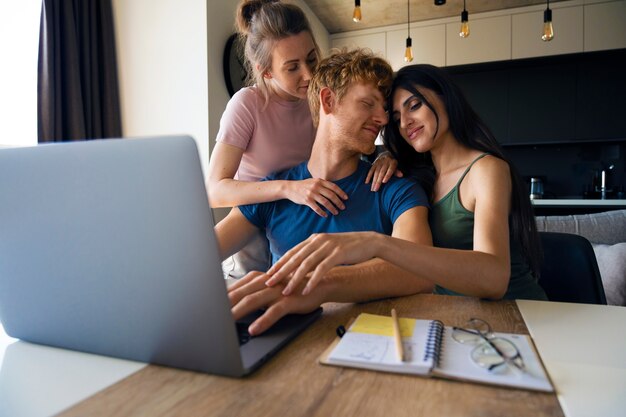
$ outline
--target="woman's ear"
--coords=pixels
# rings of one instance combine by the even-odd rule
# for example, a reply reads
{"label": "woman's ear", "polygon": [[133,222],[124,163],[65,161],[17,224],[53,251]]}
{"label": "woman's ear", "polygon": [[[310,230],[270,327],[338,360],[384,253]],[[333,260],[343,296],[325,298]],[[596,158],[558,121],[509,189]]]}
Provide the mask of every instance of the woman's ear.
{"label": "woman's ear", "polygon": [[[262,72],[262,77],[266,79],[271,79],[272,77],[271,73],[269,70]],[[261,72],[261,68],[259,64],[256,64],[255,67],[257,71],[257,72]]]}
{"label": "woman's ear", "polygon": [[325,114],[329,114],[333,111],[335,102],[335,96],[334,92],[327,87],[323,87],[320,91],[319,95],[320,97],[320,108]]}

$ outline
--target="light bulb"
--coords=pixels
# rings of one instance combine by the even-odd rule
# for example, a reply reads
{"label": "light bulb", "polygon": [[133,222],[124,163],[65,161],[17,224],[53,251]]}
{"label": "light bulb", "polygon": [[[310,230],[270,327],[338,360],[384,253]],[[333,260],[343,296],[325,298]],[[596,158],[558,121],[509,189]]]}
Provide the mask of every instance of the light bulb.
{"label": "light bulb", "polygon": [[543,30],[543,34],[541,38],[544,41],[549,41],[553,39],[554,35],[553,26],[551,21],[546,21],[548,22],[544,22]]}
{"label": "light bulb", "polygon": [[553,39],[554,35],[553,26],[551,21],[549,21],[544,23],[543,30],[543,34],[541,38],[544,41],[549,41]]}
{"label": "light bulb", "polygon": [[462,22],[459,34],[459,36],[463,38],[467,38],[470,34],[469,23],[467,22]]}
{"label": "light bulb", "polygon": [[413,61],[412,44],[412,40],[409,36],[406,40],[406,47],[405,51],[404,60],[406,62],[411,62]]}
{"label": "light bulb", "polygon": [[468,12],[464,9],[461,15],[461,21],[462,21],[460,30],[459,35],[459,36],[463,38],[467,38],[470,34],[470,31],[468,19]]}
{"label": "light bulb", "polygon": [[362,17],[360,4],[360,0],[355,0],[355,6],[353,14],[353,20],[354,22],[358,22],[361,21]]}
{"label": "light bulb", "polygon": [[405,51],[404,61],[407,62],[412,62],[413,60],[412,48],[411,47],[407,47]]}
{"label": "light bulb", "polygon": [[546,9],[544,12],[544,18],[543,33],[541,37],[542,40],[547,42],[548,41],[552,40],[554,37],[554,32],[552,22],[552,14],[550,9]]}

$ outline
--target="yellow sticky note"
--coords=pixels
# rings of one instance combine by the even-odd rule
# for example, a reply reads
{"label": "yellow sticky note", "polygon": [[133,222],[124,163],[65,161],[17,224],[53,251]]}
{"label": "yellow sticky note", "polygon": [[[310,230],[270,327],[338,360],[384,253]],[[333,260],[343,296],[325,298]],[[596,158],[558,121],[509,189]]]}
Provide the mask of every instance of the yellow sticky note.
{"label": "yellow sticky note", "polygon": [[[393,324],[391,316],[385,316],[362,313],[357,318],[349,330],[352,332],[363,333],[387,336],[393,336]],[[400,332],[402,337],[410,337],[413,335],[413,331],[415,324],[415,319],[401,318],[397,321],[399,321]]]}

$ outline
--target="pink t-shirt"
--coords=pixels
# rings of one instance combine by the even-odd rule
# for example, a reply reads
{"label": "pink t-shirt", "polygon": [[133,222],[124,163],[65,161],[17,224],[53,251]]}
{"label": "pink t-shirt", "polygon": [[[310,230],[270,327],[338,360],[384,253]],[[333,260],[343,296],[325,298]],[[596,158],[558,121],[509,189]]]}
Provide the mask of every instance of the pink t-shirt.
{"label": "pink t-shirt", "polygon": [[238,91],[229,101],[220,121],[220,128],[217,135],[217,141],[241,148],[244,152],[235,179],[247,181],[256,181],[273,172],[281,171],[294,166],[310,157],[315,132],[307,100],[287,101],[274,96],[265,105],[265,100],[256,87],[247,87]]}

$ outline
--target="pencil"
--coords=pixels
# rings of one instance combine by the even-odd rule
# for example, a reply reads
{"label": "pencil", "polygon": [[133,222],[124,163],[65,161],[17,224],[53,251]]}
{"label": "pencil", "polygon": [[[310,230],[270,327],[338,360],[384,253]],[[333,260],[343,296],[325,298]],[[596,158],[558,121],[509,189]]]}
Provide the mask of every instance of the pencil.
{"label": "pencil", "polygon": [[394,310],[392,308],[391,313],[393,324],[394,336],[397,352],[398,358],[400,361],[404,361],[404,351],[401,336],[399,323],[395,308]]}

